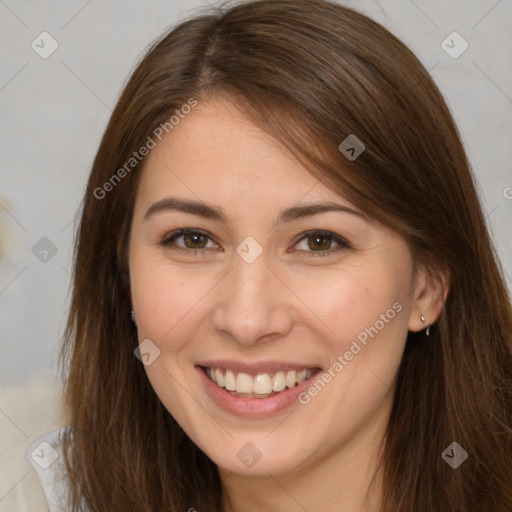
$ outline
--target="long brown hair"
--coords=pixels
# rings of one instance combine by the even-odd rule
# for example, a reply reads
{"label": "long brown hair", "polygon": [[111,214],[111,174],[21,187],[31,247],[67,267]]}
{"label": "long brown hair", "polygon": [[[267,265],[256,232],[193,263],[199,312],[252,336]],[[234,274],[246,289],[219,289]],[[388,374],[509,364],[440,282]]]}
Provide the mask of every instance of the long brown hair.
{"label": "long brown hair", "polygon": [[[316,177],[346,196],[367,213],[402,234],[410,245],[416,261],[449,278],[449,292],[442,314],[429,333],[409,334],[401,365],[381,462],[384,480],[383,512],[511,512],[512,506],[512,316],[510,300],[487,230],[469,166],[456,126],[436,85],[412,52],[383,27],[352,9],[322,0],[260,0],[218,9],[180,23],[150,48],[133,73],[114,110],[97,153],[86,190],[76,242],[73,293],[62,356],[71,429],[64,438],[65,457],[74,511],[82,499],[95,511],[220,511],[221,489],[216,465],[192,443],[159,401],[133,351],[139,341],[130,319],[127,245],[137,185],[144,161],[116,182],[102,198],[96,193],[131,157],[160,124],[191,98],[201,101],[219,94],[233,101],[259,125],[290,149]],[[468,452],[468,460],[453,470],[440,455],[454,440]],[[367,147],[357,159],[350,162],[337,146],[352,133]]]}

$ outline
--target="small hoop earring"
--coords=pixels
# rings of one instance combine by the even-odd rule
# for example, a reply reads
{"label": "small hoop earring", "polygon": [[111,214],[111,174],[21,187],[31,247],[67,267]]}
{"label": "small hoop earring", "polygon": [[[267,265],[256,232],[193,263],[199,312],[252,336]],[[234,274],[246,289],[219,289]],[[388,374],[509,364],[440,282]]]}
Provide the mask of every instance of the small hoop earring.
{"label": "small hoop earring", "polygon": [[[426,336],[429,336],[430,332],[430,325],[428,324],[426,324],[426,328],[425,332]],[[426,321],[423,315],[421,315],[421,321],[424,323],[426,323]]]}
{"label": "small hoop earring", "polygon": [[136,319],[134,311],[132,309],[130,316],[132,322],[136,325]]}

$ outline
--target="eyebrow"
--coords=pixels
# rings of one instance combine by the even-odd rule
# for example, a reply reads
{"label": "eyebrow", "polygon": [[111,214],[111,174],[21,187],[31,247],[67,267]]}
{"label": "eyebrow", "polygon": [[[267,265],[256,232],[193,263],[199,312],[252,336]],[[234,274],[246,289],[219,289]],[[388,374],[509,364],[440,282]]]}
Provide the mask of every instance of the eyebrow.
{"label": "eyebrow", "polygon": [[[222,208],[217,207],[198,201],[187,200],[174,197],[167,197],[152,204],[145,213],[144,221],[156,214],[171,211],[179,211],[199,216],[204,218],[218,221],[227,224],[227,216]],[[356,216],[365,219],[366,215],[359,211],[344,205],[332,202],[322,202],[298,206],[293,206],[282,211],[277,218],[276,224],[289,222],[318,214],[329,212],[339,212],[348,213]]]}

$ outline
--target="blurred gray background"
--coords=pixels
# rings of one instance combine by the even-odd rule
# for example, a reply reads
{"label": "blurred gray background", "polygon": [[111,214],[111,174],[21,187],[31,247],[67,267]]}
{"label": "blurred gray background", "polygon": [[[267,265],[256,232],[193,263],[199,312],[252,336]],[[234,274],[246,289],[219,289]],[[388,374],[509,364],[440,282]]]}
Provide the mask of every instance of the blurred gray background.
{"label": "blurred gray background", "polygon": [[[57,379],[56,355],[66,314],[75,213],[80,203],[89,170],[102,133],[124,83],[146,46],[166,28],[208,4],[199,0],[105,1],[96,0],[64,1],[0,0],[0,155],[0,223],[3,256],[0,262],[0,383],[3,387],[37,378]],[[485,212],[510,286],[512,271],[512,149],[512,0],[445,0],[386,0],[381,2],[347,1],[347,5],[354,6],[386,26],[412,48],[430,72],[447,99],[461,132],[478,181]]]}

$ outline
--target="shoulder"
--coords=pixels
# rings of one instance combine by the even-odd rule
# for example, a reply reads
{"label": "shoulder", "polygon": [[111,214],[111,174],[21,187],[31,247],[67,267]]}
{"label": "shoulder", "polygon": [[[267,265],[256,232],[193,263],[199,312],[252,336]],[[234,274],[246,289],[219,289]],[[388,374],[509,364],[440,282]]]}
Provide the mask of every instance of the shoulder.
{"label": "shoulder", "polygon": [[61,429],[52,431],[34,440],[27,448],[25,454],[27,459],[35,469],[39,478],[48,506],[49,512],[64,512],[69,510],[68,488],[66,480],[66,476],[62,445],[62,438],[64,434],[68,432],[72,433],[71,427],[66,427]]}

